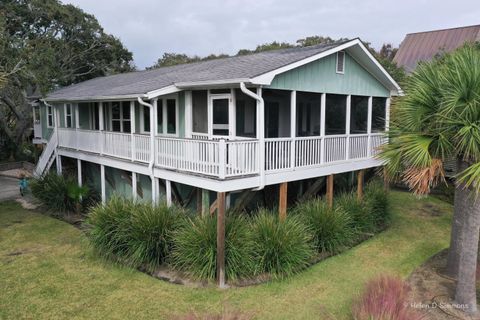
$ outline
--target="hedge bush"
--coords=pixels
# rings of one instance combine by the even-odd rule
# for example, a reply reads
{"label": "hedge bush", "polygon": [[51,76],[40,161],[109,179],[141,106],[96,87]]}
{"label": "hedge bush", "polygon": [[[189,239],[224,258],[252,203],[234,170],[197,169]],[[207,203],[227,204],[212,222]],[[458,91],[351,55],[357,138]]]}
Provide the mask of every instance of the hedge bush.
{"label": "hedge bush", "polygon": [[[185,272],[195,278],[202,279],[215,279],[216,274],[217,222],[217,217],[208,215],[204,217],[198,216],[187,220],[174,234],[174,245],[172,255],[171,263],[174,268]],[[248,223],[246,219],[242,216],[231,214],[226,214],[225,227],[225,273],[227,279],[232,280],[242,277],[247,277],[252,275],[254,266],[252,256],[253,243]]]}
{"label": "hedge bush", "polygon": [[349,214],[340,206],[336,206],[333,208],[329,208],[326,202],[318,198],[299,203],[294,211],[311,230],[313,235],[313,242],[315,247],[318,252],[338,253],[351,245],[355,238],[355,233],[353,227],[353,220]]}
{"label": "hedge bush", "polygon": [[300,270],[305,268],[310,264],[311,259],[315,252],[312,243],[312,236],[309,230],[298,216],[290,216],[284,221],[280,221],[277,214],[264,210],[260,210],[254,217],[251,223],[252,237],[254,244],[254,260],[256,264],[256,273],[268,273],[275,277],[281,277],[295,273]]}
{"label": "hedge bush", "polygon": [[335,206],[339,207],[351,217],[353,227],[357,233],[373,233],[376,229],[376,218],[367,208],[364,201],[358,200],[356,193],[352,192],[348,192],[341,195],[335,199]]}
{"label": "hedge bush", "polygon": [[88,234],[94,249],[103,256],[131,267],[145,267],[151,271],[168,259],[173,245],[172,234],[177,229],[183,216],[183,210],[174,206],[168,207],[164,204],[156,206],[144,203],[135,203],[131,200],[114,196],[106,204],[97,206],[92,209],[86,223],[91,227]]}

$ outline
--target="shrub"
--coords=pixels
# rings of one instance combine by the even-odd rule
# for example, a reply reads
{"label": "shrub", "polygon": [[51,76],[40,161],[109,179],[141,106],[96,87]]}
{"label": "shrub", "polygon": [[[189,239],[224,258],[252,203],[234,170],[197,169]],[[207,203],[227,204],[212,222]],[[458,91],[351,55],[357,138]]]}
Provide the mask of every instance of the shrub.
{"label": "shrub", "polygon": [[376,229],[376,224],[375,217],[367,210],[363,201],[359,201],[355,193],[349,192],[341,195],[335,199],[335,205],[339,207],[344,211],[351,217],[353,226],[356,231],[361,233],[366,232],[374,232]]}
{"label": "shrub", "polygon": [[352,308],[352,312],[354,320],[421,320],[422,316],[408,306],[408,296],[410,289],[408,285],[404,283],[401,279],[389,276],[381,276],[368,282],[365,287],[362,293],[354,302]]}
{"label": "shrub", "polygon": [[297,214],[312,231],[314,245],[318,252],[322,252],[337,253],[350,246],[355,238],[355,234],[352,225],[353,221],[349,214],[339,206],[330,209],[327,204],[320,199],[312,199],[299,204],[294,210]]}
{"label": "shrub", "polygon": [[381,182],[377,180],[372,180],[366,185],[365,190],[365,195],[364,199],[365,203],[365,209],[369,214],[373,216],[375,222],[377,227],[382,228],[389,224],[390,218],[390,212],[388,208],[388,197]]}
{"label": "shrub", "polygon": [[132,267],[145,267],[149,270],[153,270],[158,266],[166,261],[173,245],[172,235],[174,230],[178,227],[180,219],[183,214],[182,209],[173,206],[168,208],[165,204],[155,206],[145,203],[135,203],[131,200],[115,196],[104,205],[98,205],[92,209],[86,222],[91,226],[89,237],[94,248],[102,255],[112,260],[121,262]]}
{"label": "shrub", "polygon": [[298,216],[290,216],[284,221],[280,221],[276,214],[261,209],[252,220],[252,235],[254,242],[254,260],[256,263],[256,273],[269,273],[274,277],[280,277],[286,275],[290,275],[308,266],[313,255],[314,251],[312,244],[312,237],[310,231],[302,222]]}
{"label": "shrub", "polygon": [[[197,216],[191,219],[187,219],[183,226],[176,231],[174,235],[174,248],[172,254],[171,264],[175,268],[183,271],[196,278],[203,279],[214,279],[216,275],[217,221],[216,216],[207,215],[206,217]],[[252,250],[253,246],[247,222],[243,216],[234,215],[229,213],[226,217],[225,226],[225,270],[226,278],[232,280],[241,277],[250,276],[253,270],[252,255]]]}
{"label": "shrub", "polygon": [[78,200],[79,188],[75,178],[68,176],[57,175],[56,173],[49,173],[41,177],[32,179],[30,186],[33,195],[55,215],[60,216],[64,213],[81,211],[83,212],[90,206],[96,203],[98,203],[99,197],[97,192],[87,186],[81,188],[81,193],[82,199],[80,203]]}

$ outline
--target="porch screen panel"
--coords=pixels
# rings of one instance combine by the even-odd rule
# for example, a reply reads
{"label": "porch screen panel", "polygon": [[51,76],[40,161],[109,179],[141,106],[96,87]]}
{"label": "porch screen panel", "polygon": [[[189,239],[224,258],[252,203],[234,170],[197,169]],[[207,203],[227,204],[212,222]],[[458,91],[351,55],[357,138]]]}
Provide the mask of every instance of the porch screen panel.
{"label": "porch screen panel", "polygon": [[386,98],[378,97],[373,97],[372,102],[372,132],[384,132],[385,130],[386,108]]}
{"label": "porch screen panel", "polygon": [[131,122],[130,107],[130,103],[131,102],[126,101],[122,102],[122,114],[123,128],[123,132],[128,133],[132,132],[131,131]]}
{"label": "porch screen panel", "polygon": [[168,99],[166,100],[166,104],[167,116],[166,114],[167,120],[167,133],[170,134],[176,134],[177,129],[176,126],[176,100],[174,99]]}
{"label": "porch screen panel", "polygon": [[328,94],[326,96],[325,121],[325,134],[330,135],[345,134],[346,128],[346,100],[347,96],[344,95]]}
{"label": "porch screen panel", "polygon": [[235,92],[236,102],[236,136],[255,138],[256,136],[256,100],[246,95],[237,88]]}
{"label": "porch screen panel", "polygon": [[368,119],[368,101],[369,97],[365,96],[351,96],[351,106],[350,129],[350,134],[363,134],[367,133]]}
{"label": "porch screen panel", "polygon": [[315,93],[301,92],[297,92],[296,101],[296,126],[297,136],[301,137],[310,136],[320,136],[320,125],[321,117],[320,113],[321,103],[321,94]]}
{"label": "porch screen panel", "polygon": [[265,138],[290,137],[290,100],[291,95],[290,91],[284,90],[265,89],[262,94],[265,105]]}
{"label": "porch screen panel", "polygon": [[115,132],[120,132],[121,130],[121,110],[120,103],[118,102],[112,102],[111,109],[111,130]]}
{"label": "porch screen panel", "polygon": [[208,133],[208,122],[207,97],[207,93],[206,89],[201,91],[192,91],[192,125],[193,127],[191,131],[201,133]]}

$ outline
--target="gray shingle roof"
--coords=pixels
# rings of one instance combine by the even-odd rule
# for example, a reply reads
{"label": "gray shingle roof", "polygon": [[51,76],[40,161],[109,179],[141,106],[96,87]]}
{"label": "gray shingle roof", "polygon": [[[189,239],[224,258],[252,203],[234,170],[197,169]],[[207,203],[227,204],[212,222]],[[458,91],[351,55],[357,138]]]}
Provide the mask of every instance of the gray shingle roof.
{"label": "gray shingle roof", "polygon": [[88,100],[88,99],[121,95],[142,95],[154,90],[160,89],[176,83],[185,82],[212,81],[251,78],[304,59],[340,45],[345,42],[329,45],[319,45],[307,47],[298,47],[264,52],[242,56],[238,56],[161,68],[150,70],[133,72],[101,77],[93,79],[56,90],[48,95],[46,100],[50,101],[57,100]]}

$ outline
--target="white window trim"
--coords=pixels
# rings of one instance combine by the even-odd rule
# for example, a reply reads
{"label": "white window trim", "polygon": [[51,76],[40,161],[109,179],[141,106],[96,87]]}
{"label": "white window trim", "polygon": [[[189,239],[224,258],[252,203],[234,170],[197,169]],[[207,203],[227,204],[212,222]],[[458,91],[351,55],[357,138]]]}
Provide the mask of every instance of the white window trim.
{"label": "white window trim", "polygon": [[[336,54],[336,65],[335,63],[336,73],[339,74],[344,74],[345,72],[345,62],[346,52],[344,51],[338,51]],[[338,70],[339,56],[340,53],[344,54],[343,55],[343,59],[342,63],[343,67],[343,70],[341,71]]]}
{"label": "white window trim", "polygon": [[[47,117],[46,121],[47,123],[47,128],[53,128],[55,125],[55,121],[54,117],[53,106],[49,105],[47,105],[46,113]],[[49,119],[51,115],[52,123],[50,126],[49,121]]]}
{"label": "white window trim", "polygon": [[[174,95],[163,96],[158,98],[157,103],[157,113],[162,111],[162,132],[156,132],[155,135],[175,137],[179,137],[179,103],[178,94],[172,94]],[[167,125],[168,121],[167,100],[175,100],[175,133],[168,133]],[[141,127],[142,133],[150,133],[143,131],[144,123],[144,117],[142,112],[142,116]],[[155,122],[158,121],[158,116],[157,119],[154,119]]]}
{"label": "white window trim", "polygon": [[[72,104],[68,103],[67,103],[65,104],[64,105],[64,127],[67,128],[72,128],[73,126],[72,106]],[[68,126],[67,123],[68,123],[67,120],[68,117],[70,117],[70,122],[71,126]],[[69,109],[69,113],[68,115],[67,111]],[[68,106],[68,108],[66,107]]]}

